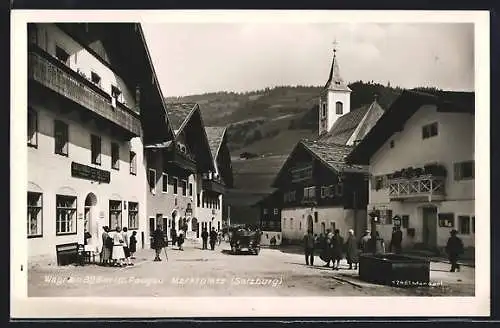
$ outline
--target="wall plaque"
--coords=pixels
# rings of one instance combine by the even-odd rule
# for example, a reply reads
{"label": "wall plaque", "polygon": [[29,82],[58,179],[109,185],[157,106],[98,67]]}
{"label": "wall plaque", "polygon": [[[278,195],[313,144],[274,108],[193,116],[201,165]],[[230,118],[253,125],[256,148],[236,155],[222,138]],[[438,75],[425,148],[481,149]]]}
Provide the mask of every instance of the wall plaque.
{"label": "wall plaque", "polygon": [[99,182],[104,183],[110,183],[110,172],[108,171],[102,170],[89,166],[73,162],[72,161],[71,168],[71,176],[73,177],[90,180]]}

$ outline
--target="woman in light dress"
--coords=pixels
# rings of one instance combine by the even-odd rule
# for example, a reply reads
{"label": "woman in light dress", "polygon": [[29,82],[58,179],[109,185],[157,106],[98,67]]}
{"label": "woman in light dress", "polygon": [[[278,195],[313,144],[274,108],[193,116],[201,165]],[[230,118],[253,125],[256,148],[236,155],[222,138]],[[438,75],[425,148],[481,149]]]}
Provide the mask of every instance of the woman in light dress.
{"label": "woman in light dress", "polygon": [[115,265],[124,266],[125,264],[124,260],[125,260],[124,246],[125,244],[121,231],[121,227],[117,227],[116,232],[112,234],[113,241],[113,245],[112,258],[115,264]]}

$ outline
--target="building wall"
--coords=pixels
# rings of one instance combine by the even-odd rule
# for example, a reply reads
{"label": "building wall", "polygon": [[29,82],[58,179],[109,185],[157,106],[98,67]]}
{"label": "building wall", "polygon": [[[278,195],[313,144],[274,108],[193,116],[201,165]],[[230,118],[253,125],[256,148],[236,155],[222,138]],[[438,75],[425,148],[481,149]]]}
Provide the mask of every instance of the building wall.
{"label": "building wall", "polygon": [[[388,174],[407,167],[422,167],[426,164],[433,162],[438,162],[446,167],[447,171],[445,186],[446,197],[444,201],[435,203],[438,209],[438,213],[449,212],[455,213],[455,230],[458,224],[457,215],[461,214],[474,216],[474,180],[454,181],[454,163],[470,160],[474,160],[474,116],[470,114],[436,112],[436,106],[426,105],[421,108],[405,123],[402,131],[395,134],[374,154],[370,161],[370,174],[374,176]],[[377,190],[371,188],[372,181],[370,181],[369,209],[379,206],[384,206],[389,209],[393,209],[393,214],[410,214],[409,226],[415,228],[415,238],[405,238],[404,243],[409,246],[422,241],[422,217],[420,208],[424,203],[413,202],[409,201],[403,202],[390,201],[388,195],[388,189],[384,188]],[[438,121],[438,135],[427,139],[422,139],[422,126]],[[437,227],[438,233],[438,246],[443,246],[449,235],[449,229]],[[467,246],[474,246],[474,237],[472,233],[467,235],[459,235]],[[385,237],[390,236],[391,227],[380,227]],[[394,147],[390,148],[390,140],[394,141]]]}
{"label": "building wall", "polygon": [[[189,203],[192,209],[192,216],[196,218],[196,180],[194,175],[183,176],[178,173],[163,170],[162,152],[160,151],[152,156],[148,156],[148,169],[154,169],[156,173],[156,187],[154,193],[149,189],[147,178],[143,183],[146,188],[147,198],[147,237],[151,234],[149,223],[151,218],[156,218],[159,213],[163,218],[167,218],[167,235],[170,240],[170,230],[172,226],[172,220],[175,215],[175,226],[177,233],[179,229],[179,219],[192,219],[185,213]],[[187,185],[186,196],[183,195],[183,191],[179,183],[182,180],[187,180]],[[177,194],[174,194],[174,187],[171,182],[173,177],[178,178],[178,183]],[[167,174],[167,179],[168,183],[166,192],[163,191],[163,173]],[[189,196],[189,183],[193,184],[193,195]],[[191,230],[191,225],[188,221],[188,234]],[[155,220],[155,227],[158,223]],[[149,244],[150,239],[147,238]]]}
{"label": "building wall", "polygon": [[[344,91],[336,91],[328,90],[328,106],[327,104],[328,111],[328,122],[327,124],[329,132],[333,125],[340,116],[347,114],[350,110],[350,92]],[[339,115],[336,114],[336,102],[339,101],[343,104],[343,113]]]}
{"label": "building wall", "polygon": [[[37,30],[37,36],[36,38],[38,46],[53,56],[56,56],[56,46],[60,47],[70,55],[68,62],[68,66],[75,71],[80,71],[90,80],[92,71],[96,73],[101,77],[100,87],[109,94],[111,94],[111,85],[117,86],[122,92],[123,99],[119,100],[133,110],[135,105],[135,90],[130,90],[127,86],[122,78],[116,74],[108,67],[90,53],[81,45],[60,29],[55,24],[36,24]],[[100,40],[96,40],[92,46],[94,49],[99,48],[99,53],[103,56],[107,58],[107,54]]]}
{"label": "building wall", "polygon": [[[297,207],[293,208],[286,208],[282,209],[282,238],[289,240],[301,240],[307,232],[307,224],[308,216],[311,215],[313,222],[313,233],[318,235],[323,232],[322,223],[324,223],[325,230],[339,229],[342,236],[346,236],[349,229],[355,229],[361,231],[365,228],[365,223],[367,214],[365,210],[357,210],[345,209],[342,207],[322,207],[314,208]],[[318,221],[315,220],[315,212],[318,212]],[[357,228],[355,223],[356,219],[359,223]]]}
{"label": "building wall", "polygon": [[[202,224],[206,224],[207,230],[210,230],[210,227],[214,227],[217,232],[218,229],[222,230],[222,217],[223,207],[222,209],[223,195],[221,194],[217,195],[213,193],[205,191],[201,187],[202,185],[201,174],[198,179],[199,179],[198,187],[197,191],[200,196],[200,203],[196,207],[196,217],[198,221],[199,225],[200,233],[198,238],[201,238]],[[210,204],[204,203],[203,200],[204,194],[209,197],[217,198],[219,205],[215,207]]]}
{"label": "building wall", "polygon": [[[129,142],[120,141],[112,137],[108,131],[97,129],[94,125],[80,123],[77,117],[60,115],[53,108],[49,108],[44,104],[30,102],[30,106],[38,113],[38,148],[28,147],[28,191],[43,192],[43,237],[28,238],[29,257],[46,256],[55,259],[56,253],[55,245],[73,242],[84,243],[84,223],[83,216],[85,201],[88,194],[93,193],[97,199],[97,203],[91,210],[92,221],[91,230],[95,238],[100,238],[102,226],[109,225],[109,200],[115,200],[139,202],[139,210],[138,248],[142,247],[141,232],[146,230],[145,167],[144,163],[141,138],[134,138]],[[76,234],[56,236],[56,194],[76,196],[77,200],[76,223],[77,229]],[[111,172],[111,179],[109,184],[71,177],[71,165],[72,161]],[[68,157],[54,153],[54,119],[63,121],[68,124],[69,139],[68,150]],[[91,133],[101,136],[102,144],[101,165],[91,164]],[[111,142],[119,143],[120,155],[119,170],[111,169]],[[137,158],[137,175],[130,174],[129,151],[135,151]],[[126,210],[122,206],[122,227],[128,226],[128,205]]]}

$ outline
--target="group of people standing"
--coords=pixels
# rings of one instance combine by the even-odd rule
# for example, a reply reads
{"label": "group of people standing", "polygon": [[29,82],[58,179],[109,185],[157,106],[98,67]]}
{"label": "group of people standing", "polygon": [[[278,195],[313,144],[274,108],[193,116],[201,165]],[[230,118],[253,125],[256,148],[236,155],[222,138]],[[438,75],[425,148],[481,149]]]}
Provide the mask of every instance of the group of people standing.
{"label": "group of people standing", "polygon": [[123,232],[120,227],[116,227],[115,231],[111,231],[108,226],[103,226],[102,239],[101,262],[103,265],[116,266],[121,266],[134,265],[130,259],[135,259],[134,254],[136,252],[137,236],[136,238],[137,232],[133,231],[131,235],[126,227],[123,228]]}
{"label": "group of people standing", "polygon": [[222,237],[221,233],[216,232],[214,227],[211,230],[209,234],[207,230],[208,229],[204,228],[203,229],[201,234],[202,240],[202,249],[207,249],[207,243],[209,239],[211,250],[215,250],[215,244],[217,243],[220,245]]}
{"label": "group of people standing", "polygon": [[[168,246],[168,239],[166,238],[166,234],[162,229],[162,228],[159,224],[156,229],[152,235],[153,240],[152,241],[152,247],[155,251],[155,256],[154,261],[162,261],[160,256],[163,249]],[[183,246],[185,239],[185,233],[184,229],[180,229],[178,233],[174,227],[170,231],[170,235],[172,248],[177,244],[179,250],[183,251]]]}

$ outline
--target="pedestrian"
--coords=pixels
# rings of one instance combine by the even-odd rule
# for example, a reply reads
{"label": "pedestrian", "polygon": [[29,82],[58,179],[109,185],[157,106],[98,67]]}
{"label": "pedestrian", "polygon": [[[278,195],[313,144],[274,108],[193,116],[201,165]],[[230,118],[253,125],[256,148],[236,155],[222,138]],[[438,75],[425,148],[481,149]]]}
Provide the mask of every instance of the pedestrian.
{"label": "pedestrian", "polygon": [[123,266],[125,265],[124,261],[125,259],[124,246],[124,240],[122,234],[121,229],[118,225],[115,232],[112,237],[113,239],[113,244],[112,257],[114,264],[115,265],[119,266]]}
{"label": "pedestrian", "polygon": [[179,250],[183,251],[184,235],[184,230],[182,229],[179,230],[178,240],[178,244]]}
{"label": "pedestrian", "polygon": [[321,259],[327,263],[323,266],[325,267],[329,267],[330,262],[332,259],[332,244],[333,234],[330,229],[327,229],[326,234],[322,243],[323,245],[323,250],[320,256]]}
{"label": "pedestrian", "polygon": [[153,248],[155,251],[155,256],[154,261],[161,261],[160,255],[162,250],[165,246],[164,234],[162,230],[160,225],[158,225],[156,229],[153,233]]}
{"label": "pedestrian", "polygon": [[207,249],[207,241],[209,236],[208,232],[206,228],[203,228],[202,233],[202,249]]}
{"label": "pedestrian", "polygon": [[222,239],[222,232],[219,230],[217,233],[217,242],[219,246],[220,246]]}
{"label": "pedestrian", "polygon": [[369,243],[371,238],[370,234],[370,230],[365,230],[364,234],[360,239],[358,248],[359,248],[361,253],[368,253],[369,251]]}
{"label": "pedestrian", "polygon": [[349,265],[349,270],[353,269],[352,268],[353,263],[354,265],[354,270],[357,270],[358,262],[359,262],[358,251],[358,244],[352,228],[351,230],[350,228],[348,237],[345,245],[346,255],[347,261]]}
{"label": "pedestrian", "polygon": [[[176,239],[177,235],[176,231],[174,227],[172,227],[170,231],[171,242],[172,248],[173,248],[176,243]],[[168,247],[168,242],[167,245]]]}
{"label": "pedestrian", "polygon": [[332,257],[331,255],[332,260],[333,270],[339,270],[340,266],[340,260],[342,259],[343,255],[344,240],[340,233],[339,229],[336,229],[332,239]]}
{"label": "pedestrian", "polygon": [[138,231],[133,231],[132,233],[132,237],[131,235],[129,243],[130,257],[131,259],[135,259],[135,257],[134,255],[136,251],[137,237],[136,238],[137,232]]}
{"label": "pedestrian", "polygon": [[109,234],[109,227],[104,225],[102,235],[102,244],[101,257],[101,261],[103,265],[109,265],[110,263],[113,244],[113,241]]}
{"label": "pedestrian", "polygon": [[127,227],[123,227],[122,235],[124,243],[123,249],[124,248],[125,259],[126,265],[133,265],[133,263],[131,261],[131,255],[129,246],[130,240],[129,232]]}
{"label": "pedestrian", "polygon": [[276,246],[276,236],[275,238],[274,234],[270,240],[270,245],[272,246]]}
{"label": "pedestrian", "polygon": [[450,272],[455,272],[455,270],[460,271],[460,267],[458,263],[459,256],[463,254],[464,250],[464,246],[462,241],[457,235],[458,231],[454,229],[450,231],[450,236],[447,242],[446,246],[446,250],[451,266]]}
{"label": "pedestrian", "polygon": [[215,249],[215,245],[217,238],[217,232],[216,232],[214,227],[212,227],[212,229],[210,233],[210,242],[211,250],[213,250]]}
{"label": "pedestrian", "polygon": [[397,254],[401,253],[402,247],[402,232],[399,227],[393,227],[393,230],[389,247],[391,252],[393,252]]}
{"label": "pedestrian", "polygon": [[313,234],[311,230],[309,230],[307,234],[304,237],[304,251],[305,255],[306,265],[309,265],[314,266],[314,242],[315,242]]}

